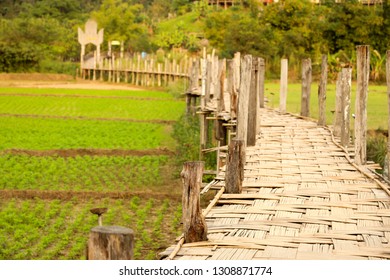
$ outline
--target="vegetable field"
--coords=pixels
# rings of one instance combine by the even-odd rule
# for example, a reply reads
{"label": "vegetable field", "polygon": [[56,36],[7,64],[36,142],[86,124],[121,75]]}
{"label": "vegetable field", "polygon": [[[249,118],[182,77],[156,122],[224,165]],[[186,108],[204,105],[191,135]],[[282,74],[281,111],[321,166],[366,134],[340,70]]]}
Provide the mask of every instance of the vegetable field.
{"label": "vegetable field", "polygon": [[85,259],[85,249],[90,229],[97,225],[97,217],[88,211],[93,207],[107,207],[108,211],[103,217],[103,224],[124,226],[134,230],[136,239],[134,259],[156,259],[158,251],[170,245],[179,232],[181,215],[180,195],[181,189],[177,181],[172,176],[172,160],[175,143],[171,136],[172,124],[184,113],[185,104],[166,93],[153,91],[15,88],[0,88],[0,259]]}

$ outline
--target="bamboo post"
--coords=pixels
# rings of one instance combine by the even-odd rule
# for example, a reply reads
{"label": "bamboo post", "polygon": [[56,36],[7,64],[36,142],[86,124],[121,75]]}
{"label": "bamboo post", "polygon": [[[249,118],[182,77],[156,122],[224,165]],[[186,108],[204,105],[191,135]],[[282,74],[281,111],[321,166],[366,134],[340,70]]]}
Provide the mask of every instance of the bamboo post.
{"label": "bamboo post", "polygon": [[310,58],[302,60],[302,80],[301,111],[301,116],[308,117],[310,116],[310,95],[311,91],[312,73],[312,68],[311,59]]}
{"label": "bamboo post", "polygon": [[342,74],[340,71],[337,76],[336,87],[335,109],[334,114],[334,121],[333,132],[334,136],[339,137],[341,136],[342,116]]}
{"label": "bamboo post", "polygon": [[390,157],[390,51],[389,49],[386,53],[386,75],[387,85],[388,105],[388,133],[387,152],[387,156],[386,160],[387,170],[385,170],[385,174],[387,171],[387,177],[389,177],[390,175],[390,163],[389,165]]}
{"label": "bamboo post", "polygon": [[327,81],[328,61],[328,56],[326,55],[322,55],[321,72],[321,76],[319,85],[318,90],[318,94],[319,112],[319,116],[318,125],[323,126],[327,125],[326,124],[326,97]]}
{"label": "bamboo post", "polygon": [[257,83],[258,85],[259,103],[260,108],[264,108],[265,106],[264,86],[265,82],[265,60],[262,58],[258,58],[258,79]]}
{"label": "bamboo post", "polygon": [[258,83],[258,78],[257,80],[258,72],[258,59],[253,59],[251,68],[250,81],[249,97],[248,106],[248,117],[247,140],[247,146],[254,146],[256,143],[256,139],[258,132],[258,118],[259,106]]}
{"label": "bamboo post", "polygon": [[237,124],[237,139],[243,139],[246,147],[247,140],[248,126],[248,109],[251,83],[252,55],[246,55],[241,61],[241,66],[240,87],[238,101]]}
{"label": "bamboo post", "polygon": [[350,137],[350,111],[351,93],[351,89],[352,69],[350,68],[343,68],[341,74],[342,78],[341,76],[342,105],[341,139],[341,145],[345,147],[347,147],[349,143]]}
{"label": "bamboo post", "polygon": [[189,243],[207,240],[207,226],[200,207],[200,190],[202,183],[202,179],[204,168],[204,162],[199,161],[197,162],[188,162],[184,163],[182,172],[181,173],[181,177],[183,185],[182,206],[182,214],[184,233],[184,237],[185,243]]}
{"label": "bamboo post", "polygon": [[231,143],[229,144],[227,157],[225,177],[225,187],[226,193],[242,193],[242,185],[244,177],[245,153],[245,148],[243,140],[232,139]]}
{"label": "bamboo post", "polygon": [[281,62],[281,70],[280,89],[280,99],[279,110],[281,114],[287,113],[286,112],[287,93],[288,81],[288,60],[286,59],[282,59]]}
{"label": "bamboo post", "polygon": [[91,229],[88,242],[87,249],[87,260],[131,260],[133,256],[134,240],[134,234],[133,230],[124,227],[118,226],[98,226]]}
{"label": "bamboo post", "polygon": [[368,87],[369,79],[370,57],[370,51],[368,45],[357,46],[357,89],[355,107],[355,163],[359,165],[364,165],[367,161],[366,151],[367,123],[367,109]]}

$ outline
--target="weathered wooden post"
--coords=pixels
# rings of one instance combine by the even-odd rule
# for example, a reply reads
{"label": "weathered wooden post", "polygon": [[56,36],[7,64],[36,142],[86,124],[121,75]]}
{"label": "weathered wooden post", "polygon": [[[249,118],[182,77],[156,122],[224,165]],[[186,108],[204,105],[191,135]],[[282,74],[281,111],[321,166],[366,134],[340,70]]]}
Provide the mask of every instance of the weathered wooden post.
{"label": "weathered wooden post", "polygon": [[265,106],[264,86],[265,82],[265,60],[262,58],[258,58],[258,86],[259,98],[259,102],[260,108],[264,108]]}
{"label": "weathered wooden post", "polygon": [[252,55],[246,55],[241,61],[240,89],[238,99],[237,125],[237,133],[236,138],[244,140],[245,146],[247,142],[248,124],[248,109],[251,83]]}
{"label": "weathered wooden post", "polygon": [[133,258],[134,238],[134,234],[133,230],[124,227],[118,226],[98,226],[91,229],[89,236],[88,244],[87,249],[87,260],[129,260]]}
{"label": "weathered wooden post", "polygon": [[339,137],[341,136],[342,116],[342,72],[339,72],[337,76],[336,87],[335,107],[334,116],[333,128],[333,132],[334,136]]}
{"label": "weathered wooden post", "polygon": [[370,51],[368,45],[357,46],[357,88],[355,108],[355,163],[359,165],[363,165],[367,163],[366,148],[367,126],[367,109],[368,87],[369,80],[370,60]]}
{"label": "weathered wooden post", "polygon": [[280,89],[280,99],[279,110],[282,114],[286,113],[287,92],[288,82],[288,60],[286,59],[282,59],[281,62],[281,70]]}
{"label": "weathered wooden post", "polygon": [[302,60],[302,85],[301,106],[301,116],[308,117],[310,116],[310,96],[311,92],[312,72],[312,68],[311,59],[310,58]]}
{"label": "weathered wooden post", "polygon": [[341,74],[341,92],[342,92],[341,96],[342,104],[341,109],[342,113],[341,132],[341,145],[345,147],[347,147],[349,143],[350,137],[350,111],[351,93],[351,89],[352,69],[350,68],[343,68]]}
{"label": "weathered wooden post", "polygon": [[184,163],[182,172],[181,173],[181,177],[183,185],[182,206],[182,215],[185,243],[189,243],[207,240],[207,226],[200,207],[200,190],[202,183],[202,179],[204,168],[204,162],[200,161],[195,162],[188,162]]}
{"label": "weathered wooden post", "polygon": [[321,76],[318,91],[319,115],[318,124],[318,125],[323,126],[327,125],[326,124],[326,98],[327,82],[328,62],[328,56],[326,55],[322,55],[321,72]]}
{"label": "weathered wooden post", "polygon": [[227,157],[225,177],[225,189],[226,193],[242,193],[242,185],[244,177],[245,153],[245,146],[243,140],[232,139],[231,143],[229,144]]}
{"label": "weathered wooden post", "polygon": [[390,158],[390,51],[389,49],[386,53],[386,75],[387,85],[388,105],[388,109],[389,113],[388,118],[388,134],[387,151],[386,162],[385,164],[387,168],[387,170],[385,170],[385,175],[387,171],[387,176],[389,179],[390,175],[390,162],[389,164]]}
{"label": "weathered wooden post", "polygon": [[250,78],[251,76],[249,93],[248,108],[248,117],[247,140],[247,146],[254,146],[256,143],[256,138],[259,131],[259,107],[260,109],[259,102],[259,98],[260,100],[258,89],[259,88],[258,81],[258,67],[259,61],[255,58],[252,62],[251,73]]}

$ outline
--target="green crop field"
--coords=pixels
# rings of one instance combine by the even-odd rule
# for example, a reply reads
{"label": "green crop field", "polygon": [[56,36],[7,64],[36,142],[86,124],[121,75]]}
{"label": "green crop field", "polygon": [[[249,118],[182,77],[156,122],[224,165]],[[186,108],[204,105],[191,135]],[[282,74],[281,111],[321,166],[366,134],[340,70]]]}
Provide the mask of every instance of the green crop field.
{"label": "green crop field", "polygon": [[135,233],[134,259],[156,259],[158,252],[171,244],[179,233],[181,216],[180,195],[177,179],[172,178],[172,160],[175,144],[171,135],[172,125],[184,112],[185,103],[164,92],[137,90],[93,90],[18,88],[0,88],[0,259],[85,259],[85,249],[90,229],[97,225],[97,217],[88,211],[96,207],[107,207],[108,211],[103,217],[103,224],[124,226],[133,229]]}

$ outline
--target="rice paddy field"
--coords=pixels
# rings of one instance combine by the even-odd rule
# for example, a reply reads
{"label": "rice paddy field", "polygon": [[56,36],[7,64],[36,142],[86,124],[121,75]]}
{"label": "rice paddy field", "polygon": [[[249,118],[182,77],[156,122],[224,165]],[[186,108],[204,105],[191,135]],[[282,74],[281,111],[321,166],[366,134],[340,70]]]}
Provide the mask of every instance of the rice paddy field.
{"label": "rice paddy field", "polygon": [[176,179],[172,178],[172,159],[174,154],[175,144],[171,136],[172,125],[184,112],[186,104],[167,93],[143,90],[118,90],[2,87],[0,94],[0,259],[16,260],[21,259],[77,260],[85,259],[85,251],[90,229],[97,225],[97,217],[88,210],[98,207],[107,207],[108,211],[103,217],[103,224],[124,226],[135,230],[135,241],[134,259],[156,259],[158,252],[171,244],[181,231],[181,189]]}

